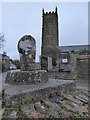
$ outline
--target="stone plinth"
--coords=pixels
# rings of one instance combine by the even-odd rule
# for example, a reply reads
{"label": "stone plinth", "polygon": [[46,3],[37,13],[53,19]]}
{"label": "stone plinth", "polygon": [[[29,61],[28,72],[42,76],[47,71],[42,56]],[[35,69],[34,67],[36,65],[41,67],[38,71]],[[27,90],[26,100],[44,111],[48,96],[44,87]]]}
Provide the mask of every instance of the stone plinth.
{"label": "stone plinth", "polygon": [[13,84],[16,85],[14,84],[18,85],[19,84],[20,85],[25,84],[29,84],[41,82],[47,82],[48,80],[48,76],[47,71],[43,70],[38,70],[34,71],[10,71],[7,73],[6,80],[5,82],[9,84]]}

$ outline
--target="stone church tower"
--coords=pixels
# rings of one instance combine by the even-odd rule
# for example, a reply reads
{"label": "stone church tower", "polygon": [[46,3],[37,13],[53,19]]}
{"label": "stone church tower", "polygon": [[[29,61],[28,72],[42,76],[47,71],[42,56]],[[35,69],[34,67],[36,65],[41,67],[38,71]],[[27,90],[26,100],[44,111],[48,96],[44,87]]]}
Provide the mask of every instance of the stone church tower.
{"label": "stone church tower", "polygon": [[54,11],[47,13],[49,12],[44,13],[44,8],[42,12],[43,12],[42,25],[42,40],[41,55],[41,69],[46,69],[47,71],[47,66],[48,62],[47,64],[48,60],[48,57],[51,57],[52,59],[52,63],[54,67],[56,64],[57,56],[57,52],[59,44],[58,33],[58,19],[57,6],[54,13]]}

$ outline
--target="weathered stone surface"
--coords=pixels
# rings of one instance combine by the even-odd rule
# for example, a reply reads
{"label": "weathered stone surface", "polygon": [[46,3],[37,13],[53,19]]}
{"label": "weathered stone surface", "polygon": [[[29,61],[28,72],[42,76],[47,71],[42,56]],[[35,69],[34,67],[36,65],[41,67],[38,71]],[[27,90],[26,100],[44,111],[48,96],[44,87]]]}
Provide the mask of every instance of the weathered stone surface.
{"label": "weathered stone surface", "polygon": [[48,108],[57,112],[59,112],[61,110],[60,107],[60,105],[59,107],[57,103],[53,103],[49,101],[43,101],[44,106],[48,107]]}
{"label": "weathered stone surface", "polygon": [[49,118],[59,118],[59,116],[58,112],[55,111],[51,109],[50,110],[49,109],[46,117]]}
{"label": "weathered stone surface", "polygon": [[42,41],[41,56],[41,69],[49,70],[48,69],[48,59],[46,58],[51,57],[52,57],[52,64],[55,65],[56,63],[57,57],[58,59],[57,55],[58,57],[58,51],[57,53],[58,49],[57,48],[59,44],[58,33],[58,16],[57,9],[54,13],[54,11],[51,13],[52,12],[48,13],[45,14],[43,10],[43,19],[42,34]]}
{"label": "weathered stone surface", "polygon": [[76,98],[77,99],[84,103],[87,103],[88,101],[79,96],[75,96]]}
{"label": "weathered stone surface", "polygon": [[28,71],[36,69],[35,68],[34,64],[35,62],[36,47],[36,43],[34,38],[33,37],[29,35],[26,35],[22,37],[18,43],[18,50],[20,55],[21,69],[23,71]]}
{"label": "weathered stone surface", "polygon": [[71,72],[61,72],[55,71],[52,71],[48,72],[48,74],[49,78],[60,79],[71,80],[69,79],[73,80],[73,75],[72,77]]}
{"label": "weathered stone surface", "polygon": [[16,85],[20,84],[18,85],[25,84],[23,85],[29,84],[41,82],[47,82],[48,80],[48,78],[47,71],[43,70],[35,70],[35,60],[36,48],[36,44],[35,40],[32,36],[28,35],[24,35],[26,36],[22,37],[18,43],[18,50],[20,54],[20,55],[21,71],[9,71],[7,74],[5,82],[9,84],[15,84],[13,85],[18,84]]}
{"label": "weathered stone surface", "polygon": [[62,110],[62,111],[59,112],[59,118],[64,119],[70,119],[70,120],[74,118],[74,116],[72,112]]}
{"label": "weathered stone surface", "polygon": [[[41,83],[41,82],[37,84],[25,85],[11,85],[9,89],[8,87],[5,92],[6,96],[6,100],[8,104],[9,102],[11,106],[12,106],[12,100],[15,101],[19,101],[24,99],[25,98],[30,99],[28,100],[32,100],[33,99],[34,101],[46,98],[50,96],[50,95],[54,95],[58,93],[59,94],[61,94],[61,90],[63,92],[67,91],[68,92],[73,91],[75,88],[76,87],[74,82],[70,80],[71,81],[67,80],[69,81],[65,80],[67,81],[63,80],[58,80],[52,79],[45,83]],[[11,104],[10,102],[7,101],[11,101]],[[8,94],[8,98],[7,96]]]}
{"label": "weathered stone surface", "polygon": [[63,95],[64,99],[70,100],[72,102],[73,101],[75,103],[81,104],[81,101],[77,99],[76,100],[73,96],[69,95]]}
{"label": "weathered stone surface", "polygon": [[24,105],[22,105],[21,108],[22,112],[26,117],[27,118],[36,118],[40,117],[40,118],[44,116],[38,111],[36,111],[35,107],[34,109],[34,104],[27,104],[29,105],[26,104]]}
{"label": "weathered stone surface", "polygon": [[86,101],[87,103],[89,99],[88,96],[83,95],[79,95],[79,97],[80,97]]}
{"label": "weathered stone surface", "polygon": [[41,113],[46,113],[47,109],[48,108],[44,108],[46,107],[39,102],[36,102],[34,106],[37,111]]}
{"label": "weathered stone surface", "polygon": [[17,112],[16,111],[12,111],[10,115],[10,118],[19,118],[17,116]]}
{"label": "weathered stone surface", "polygon": [[54,97],[50,97],[50,102],[54,102],[58,103],[58,102],[62,97],[60,99],[60,96],[52,96]]}
{"label": "weathered stone surface", "polygon": [[10,71],[8,72],[6,78],[5,82],[11,84],[20,84],[18,85],[23,84],[29,84],[41,82],[47,82],[48,80],[48,78],[47,71],[43,70],[38,70],[34,71],[11,71],[13,72]]}
{"label": "weathered stone surface", "polygon": [[23,110],[23,113],[30,113],[35,111],[34,104],[30,104],[28,105],[22,105],[21,108],[22,112]]}
{"label": "weathered stone surface", "polygon": [[71,111],[72,113],[73,109],[73,108],[68,102],[64,101],[62,102],[61,100],[61,103],[60,103],[62,107],[63,108],[67,110],[67,111]]}
{"label": "weathered stone surface", "polygon": [[[5,118],[9,118],[13,116],[15,114],[11,114],[17,112],[18,112],[20,116],[22,116],[19,118],[23,118],[24,115],[26,119],[27,118],[62,118],[66,120],[66,118],[70,119],[70,120],[78,118],[88,119],[89,116],[88,111],[88,100],[86,104],[84,101],[81,101],[81,103],[77,102],[75,102],[79,100],[74,96],[80,97],[80,95],[82,100],[83,96],[85,97],[89,96],[88,95],[88,93],[86,91],[78,90],[71,91],[67,93],[66,92],[62,90],[61,94],[57,96],[58,95],[51,96],[53,97],[47,97],[46,99],[40,98],[42,99],[38,101],[34,101],[30,102],[30,99],[26,97],[24,97],[24,100],[23,105],[19,103],[18,106],[21,110],[19,111],[14,107],[16,106],[10,106],[8,107],[13,108],[12,111],[7,109],[5,112],[6,112],[7,115],[8,113],[8,117]],[[74,102],[72,99],[73,97],[76,101]],[[16,102],[18,102],[21,100],[19,99],[20,100]],[[67,96],[66,98],[64,97]],[[12,101],[14,100],[13,98]],[[70,100],[69,98],[70,96]],[[57,101],[57,105],[56,103]],[[23,112],[20,112],[21,111]]]}
{"label": "weathered stone surface", "polygon": [[77,67],[76,65],[77,69],[77,79],[84,80],[88,80],[89,79],[90,71],[89,73],[90,67],[89,63],[90,57],[90,55],[80,55],[77,59]]}

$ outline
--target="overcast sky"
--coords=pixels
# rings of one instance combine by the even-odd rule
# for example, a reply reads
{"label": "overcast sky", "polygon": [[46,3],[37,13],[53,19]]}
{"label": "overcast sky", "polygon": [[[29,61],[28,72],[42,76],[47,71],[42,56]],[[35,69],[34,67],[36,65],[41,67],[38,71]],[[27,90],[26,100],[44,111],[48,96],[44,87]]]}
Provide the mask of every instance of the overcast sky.
{"label": "overcast sky", "polygon": [[55,11],[55,9],[56,5],[58,9],[58,13],[59,21],[58,19],[59,25],[59,45],[73,45],[88,44],[88,3],[82,2],[81,3],[77,2],[78,3],[74,2],[70,3],[71,2],[63,3],[59,2],[57,3],[53,2],[51,3],[47,2],[47,3],[34,2],[34,3],[27,2],[13,3],[10,2],[6,3],[2,3],[2,31],[5,36],[5,41],[6,39],[5,46],[2,50],[6,51],[9,56],[13,59],[18,59],[19,57],[19,55],[17,49],[17,44],[19,40],[22,36],[30,34],[31,36],[35,38],[36,42],[36,61],[39,61],[39,56],[41,53],[41,47],[42,29],[42,10],[44,7],[45,11],[46,12],[51,11]]}

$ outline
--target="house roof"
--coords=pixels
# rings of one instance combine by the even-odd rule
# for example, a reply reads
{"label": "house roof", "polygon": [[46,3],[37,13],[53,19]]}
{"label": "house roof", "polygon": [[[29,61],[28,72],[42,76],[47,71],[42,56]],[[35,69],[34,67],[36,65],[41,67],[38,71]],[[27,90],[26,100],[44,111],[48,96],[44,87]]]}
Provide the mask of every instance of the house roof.
{"label": "house roof", "polygon": [[2,54],[0,54],[0,58],[5,59],[10,59],[9,56]]}

